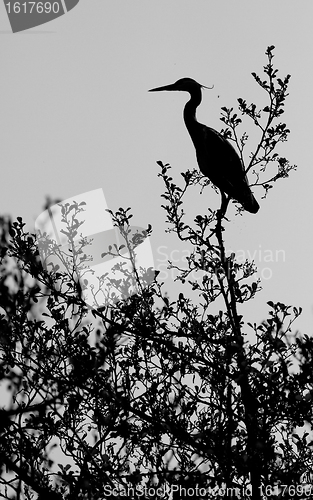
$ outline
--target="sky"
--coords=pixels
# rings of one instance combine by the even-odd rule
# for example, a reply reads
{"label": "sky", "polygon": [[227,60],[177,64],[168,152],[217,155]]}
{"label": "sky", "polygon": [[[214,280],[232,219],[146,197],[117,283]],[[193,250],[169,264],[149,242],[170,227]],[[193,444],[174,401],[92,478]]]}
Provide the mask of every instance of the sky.
{"label": "sky", "polygon": [[[64,200],[102,187],[109,209],[132,207],[133,224],[145,228],[150,223],[154,230],[151,240],[155,267],[161,271],[169,294],[176,293],[171,273],[165,270],[166,259],[171,259],[185,267],[183,259],[192,250],[187,244],[181,245],[174,236],[166,233],[165,213],[161,208],[163,188],[156,161],[170,162],[175,180],[180,183],[180,172],[197,167],[193,146],[183,123],[182,109],[189,96],[183,93],[148,93],[148,89],[172,83],[181,77],[190,77],[214,89],[205,91],[198,115],[199,121],[219,130],[223,127],[219,108],[236,106],[238,96],[265,106],[265,97],[250,76],[253,71],[260,74],[266,61],[265,51],[268,45],[276,45],[274,63],[279,68],[281,77],[292,74],[284,119],[291,131],[288,141],[278,151],[299,167],[289,178],[276,183],[266,200],[262,200],[263,191],[259,188],[253,191],[261,207],[257,215],[246,213],[236,218],[231,207],[225,233],[226,247],[247,258],[254,258],[259,269],[263,290],[240,310],[250,322],[259,322],[266,317],[269,300],[302,307],[304,312],[295,325],[302,333],[311,333],[313,316],[312,253],[312,224],[313,202],[311,194],[313,179],[311,155],[313,103],[311,98],[313,41],[312,30],[313,5],[311,1],[267,0],[260,1],[166,0],[151,1],[139,0],[80,0],[77,6],[66,14],[46,24],[18,33],[12,33],[3,2],[0,6],[0,52],[1,74],[0,126],[1,148],[0,214],[23,217],[31,232],[47,197]],[[185,208],[191,217],[219,207],[219,198],[210,187],[201,195],[195,189]],[[254,133],[249,122],[245,130]]]}

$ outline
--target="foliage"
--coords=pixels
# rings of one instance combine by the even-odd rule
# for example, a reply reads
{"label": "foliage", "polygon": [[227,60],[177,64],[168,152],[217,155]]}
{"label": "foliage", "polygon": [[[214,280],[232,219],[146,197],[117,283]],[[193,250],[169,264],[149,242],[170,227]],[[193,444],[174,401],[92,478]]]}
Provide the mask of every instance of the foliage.
{"label": "foliage", "polygon": [[[273,188],[273,183],[279,179],[288,177],[289,172],[297,167],[290,165],[290,162],[276,151],[279,144],[286,141],[290,132],[285,123],[280,122],[276,123],[284,112],[284,107],[285,101],[288,95],[287,91],[289,82],[291,77],[289,74],[283,79],[278,77],[278,69],[274,68],[273,63],[273,56],[274,46],[269,46],[266,51],[268,62],[264,67],[264,72],[266,76],[265,81],[254,72],[252,74],[255,81],[267,94],[268,103],[262,109],[258,109],[255,103],[248,104],[243,98],[238,98],[239,110],[243,117],[247,117],[251,119],[256,127],[257,131],[260,132],[260,137],[254,151],[249,154],[249,161],[245,161],[244,154],[245,147],[249,137],[246,132],[239,135],[237,130],[242,121],[232,108],[223,107],[221,120],[226,124],[227,128],[222,130],[222,134],[228,139],[233,141],[236,145],[244,165],[246,165],[246,172],[252,171],[255,177],[254,186],[261,186],[265,189],[264,197],[265,199],[269,189]],[[264,180],[264,174],[268,170],[270,177]],[[273,169],[276,165],[276,173],[274,174]]]}
{"label": "foliage", "polygon": [[[224,498],[239,495],[243,498],[280,498],[288,490],[293,499],[308,497],[307,473],[313,466],[311,431],[313,386],[312,367],[312,338],[292,335],[292,325],[302,310],[270,301],[268,318],[260,324],[246,324],[237,307],[252,299],[260,288],[252,262],[238,263],[234,254],[226,255],[220,213],[209,210],[208,215],[196,215],[193,226],[184,222],[183,197],[192,184],[204,185],[201,176],[193,172],[182,173],[184,186],[180,188],[169,174],[169,166],[159,162],[165,187],[164,206],[170,228],[193,249],[188,260],[188,270],[177,268],[182,290],[176,299],[169,299],[156,273],[154,279],[139,280],[139,274],[134,273],[139,285],[137,292],[92,311],[87,307],[68,261],[69,254],[63,254],[65,269],[43,267],[40,262],[36,236],[27,232],[21,218],[12,224],[5,219],[1,220],[0,342],[2,383],[9,383],[9,402],[1,410],[0,456],[2,469],[1,492],[3,498],[93,499],[103,499],[111,496],[132,498],[158,496],[178,498],[189,497]],[[262,111],[268,114],[267,125],[261,126],[261,113],[240,99],[240,110],[262,130],[261,140],[250,159],[249,168],[262,173],[278,161],[278,174],[265,181],[271,188],[280,175],[281,157],[274,156],[276,145],[286,137],[288,130],[280,124],[275,126],[272,121],[281,116],[289,77],[274,84],[277,72],[272,67],[272,50],[271,46],[267,52],[269,63],[265,68],[269,83],[253,76],[269,95],[271,104]],[[136,247],[151,233],[151,226],[141,234],[131,232],[129,209],[111,212],[115,226],[123,233],[134,268]],[[71,241],[78,235],[77,216],[84,206],[63,206],[65,230]],[[228,128],[224,133],[235,140],[241,153],[245,141],[237,137],[238,118],[225,108],[223,118]],[[75,251],[72,244],[72,259],[81,262],[87,242],[82,239]],[[102,255],[118,255],[123,247],[111,245]],[[62,257],[62,250],[45,239],[46,248]],[[213,315],[212,304],[223,300],[223,308]],[[191,289],[196,300],[187,297]],[[286,175],[291,168],[285,160]]]}

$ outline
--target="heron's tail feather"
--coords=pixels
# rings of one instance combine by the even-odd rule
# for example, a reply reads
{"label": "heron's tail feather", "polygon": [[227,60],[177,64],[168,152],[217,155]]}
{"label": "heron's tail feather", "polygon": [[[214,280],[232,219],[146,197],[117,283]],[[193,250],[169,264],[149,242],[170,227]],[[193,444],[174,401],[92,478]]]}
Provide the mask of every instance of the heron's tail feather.
{"label": "heron's tail feather", "polygon": [[244,200],[241,200],[241,203],[245,210],[249,211],[249,212],[254,214],[258,212],[259,208],[260,208],[258,203],[254,197],[251,191],[249,189],[249,193],[246,195]]}

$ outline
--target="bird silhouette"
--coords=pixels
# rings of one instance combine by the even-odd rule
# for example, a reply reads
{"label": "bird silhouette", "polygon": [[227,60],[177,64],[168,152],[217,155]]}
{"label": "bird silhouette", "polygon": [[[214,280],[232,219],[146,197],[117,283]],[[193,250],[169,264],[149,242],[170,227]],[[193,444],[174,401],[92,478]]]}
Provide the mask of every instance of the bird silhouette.
{"label": "bird silhouette", "polygon": [[202,87],[208,88],[198,83],[194,80],[190,78],[181,78],[173,84],[161,87],[150,89],[149,92],[164,91],[187,91],[190,95],[190,100],[186,103],[183,114],[185,124],[195,147],[197,160],[200,170],[204,176],[208,177],[213,184],[220,189],[222,197],[222,205],[221,212],[225,211],[227,204],[225,194],[237,201],[248,211],[252,213],[257,213],[259,209],[259,205],[255,199],[250,189],[244,167],[240,158],[233,146],[219,132],[212,128],[198,122],[196,118],[196,110],[202,99]]}

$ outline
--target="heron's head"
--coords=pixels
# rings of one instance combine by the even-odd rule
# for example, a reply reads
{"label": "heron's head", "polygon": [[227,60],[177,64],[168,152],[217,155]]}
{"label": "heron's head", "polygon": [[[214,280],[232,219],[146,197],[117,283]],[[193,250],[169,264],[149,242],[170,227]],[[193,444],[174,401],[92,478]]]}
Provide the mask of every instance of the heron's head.
{"label": "heron's head", "polygon": [[203,85],[200,84],[194,80],[190,78],[183,78],[178,80],[174,83],[169,85],[151,89],[150,88],[149,92],[162,91],[186,91],[190,93],[194,92],[196,90],[201,90],[201,88],[214,88],[212,87],[207,87]]}

